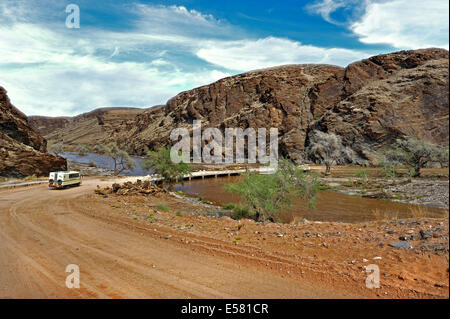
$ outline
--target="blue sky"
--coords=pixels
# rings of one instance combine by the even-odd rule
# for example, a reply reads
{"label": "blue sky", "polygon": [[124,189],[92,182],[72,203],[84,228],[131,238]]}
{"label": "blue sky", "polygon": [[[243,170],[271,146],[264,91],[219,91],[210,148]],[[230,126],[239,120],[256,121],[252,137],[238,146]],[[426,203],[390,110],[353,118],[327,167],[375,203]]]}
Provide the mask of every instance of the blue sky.
{"label": "blue sky", "polygon": [[[256,69],[286,64],[323,63],[345,66],[350,63],[373,55],[407,49],[434,47],[448,48],[449,26],[449,2],[442,0],[316,0],[306,1],[292,0],[276,1],[258,0],[223,1],[189,0],[172,1],[54,0],[1,0],[0,5],[0,85],[6,88],[13,103],[27,115],[46,115],[50,116],[75,115],[98,107],[113,106],[148,107],[164,103],[179,92],[208,84],[224,77]],[[69,3],[80,7],[80,29],[69,29],[64,25],[68,14],[64,11]]]}

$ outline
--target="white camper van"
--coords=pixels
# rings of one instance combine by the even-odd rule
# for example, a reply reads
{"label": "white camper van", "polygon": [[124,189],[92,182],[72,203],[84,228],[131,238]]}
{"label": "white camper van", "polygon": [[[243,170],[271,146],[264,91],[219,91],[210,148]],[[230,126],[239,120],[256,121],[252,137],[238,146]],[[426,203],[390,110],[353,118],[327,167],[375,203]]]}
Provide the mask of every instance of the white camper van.
{"label": "white camper van", "polygon": [[72,171],[61,171],[57,172],[51,172],[49,175],[49,187],[53,189],[56,188],[60,189],[63,188],[73,186],[79,186],[81,183],[81,176],[80,172]]}

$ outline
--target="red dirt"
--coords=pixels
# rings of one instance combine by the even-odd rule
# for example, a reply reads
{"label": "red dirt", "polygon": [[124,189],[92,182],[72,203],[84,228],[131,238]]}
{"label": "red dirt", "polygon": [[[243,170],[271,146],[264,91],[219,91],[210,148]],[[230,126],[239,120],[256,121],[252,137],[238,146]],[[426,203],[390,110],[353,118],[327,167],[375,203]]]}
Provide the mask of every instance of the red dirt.
{"label": "red dirt", "polygon": [[[389,247],[379,247],[379,242],[395,241],[401,231],[409,230],[408,226],[392,225],[387,222],[368,223],[360,225],[337,223],[302,223],[298,225],[258,224],[248,220],[239,222],[226,218],[211,218],[203,216],[191,216],[194,210],[206,209],[163,194],[159,197],[133,196],[128,197],[112,196],[105,198],[94,194],[95,185],[111,185],[112,181],[89,179],[81,187],[58,191],[48,190],[44,185],[0,191],[0,298],[379,298],[449,298],[448,252],[438,255],[431,252],[421,253],[415,250],[402,250]],[[366,274],[363,265],[378,264],[381,274],[381,289],[368,289],[365,285]],[[81,289],[68,289],[65,285],[66,275],[65,269],[68,264],[78,264],[81,271]],[[438,226],[448,234],[448,219],[442,220],[421,220],[421,227]],[[155,211],[154,205],[169,205],[170,212]],[[388,236],[383,228],[387,225],[398,232]],[[177,210],[184,215],[177,217]],[[307,231],[311,237],[303,237]],[[378,255],[382,260],[373,260]]]}

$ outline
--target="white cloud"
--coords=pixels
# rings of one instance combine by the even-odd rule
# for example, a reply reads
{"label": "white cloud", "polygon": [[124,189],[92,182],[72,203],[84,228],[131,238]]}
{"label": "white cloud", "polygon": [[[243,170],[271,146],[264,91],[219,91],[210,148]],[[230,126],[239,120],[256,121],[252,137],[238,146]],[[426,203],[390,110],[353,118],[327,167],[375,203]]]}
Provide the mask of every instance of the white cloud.
{"label": "white cloud", "polygon": [[354,23],[350,28],[359,38],[361,42],[369,44],[388,44],[396,48],[410,48],[415,49],[429,47],[441,47],[448,48],[449,26],[449,4],[447,0],[398,0],[381,3],[372,3],[367,6],[366,12],[359,21]]}
{"label": "white cloud", "polygon": [[245,40],[225,42],[217,42],[213,41],[206,44],[197,51],[197,56],[213,64],[232,70],[245,71],[273,66],[289,64],[317,63],[332,64],[343,66],[370,55],[359,51],[335,48],[328,49],[309,45],[303,45],[299,42],[294,41],[287,39],[269,37],[264,39],[252,40]]}
{"label": "white cloud", "polygon": [[[36,114],[57,116],[78,114],[97,107],[110,106],[124,106],[147,107],[164,103],[171,97],[183,90],[207,84],[229,75],[218,70],[203,68],[183,71],[175,65],[161,58],[165,51],[156,50],[155,59],[151,59],[152,54],[145,51],[150,50],[155,40],[139,33],[118,36],[114,33],[102,32],[96,33],[91,30],[80,31],[82,36],[75,41],[72,37],[63,35],[39,25],[19,23],[8,26],[0,26],[0,85],[6,88],[13,103],[27,115]],[[139,62],[112,60],[128,50],[135,50],[140,54],[150,54],[148,61]],[[94,54],[105,49],[105,55]],[[137,43],[144,47],[136,50]],[[90,38],[85,34],[93,34]]]}
{"label": "white cloud", "polygon": [[97,61],[91,61],[85,60],[86,64],[79,67],[73,63],[73,69],[61,71],[53,70],[44,70],[27,74],[23,72],[13,72],[0,76],[0,83],[7,89],[12,101],[20,110],[29,115],[36,114],[42,114],[54,116],[71,115],[81,113],[98,107],[111,106],[121,106],[148,107],[163,103],[186,87],[194,87],[213,82],[229,74],[214,70],[207,70],[189,73],[174,70],[168,71],[163,71],[151,66],[127,62],[110,64]]}
{"label": "white cloud", "polygon": [[[357,16],[361,16],[369,3],[376,1],[386,1],[384,0],[318,0],[306,6],[306,10],[311,13],[320,15],[326,21],[333,24],[340,25],[347,25],[350,20]],[[332,17],[333,14],[339,11],[345,14],[339,18],[343,21],[339,21]]]}
{"label": "white cloud", "polygon": [[[324,20],[333,24],[346,25],[361,42],[367,44],[384,44],[400,49],[413,49],[431,47],[442,47],[448,49],[449,27],[449,5],[448,0],[360,0],[319,0],[306,7],[308,11],[322,16]],[[350,18],[343,22],[336,21],[331,15],[339,10],[348,10]]]}
{"label": "white cloud", "polygon": [[[60,26],[35,22],[22,1],[17,7],[10,1],[8,6],[0,5],[0,20],[5,22],[0,25],[0,85],[6,88],[13,103],[25,113],[57,116],[78,114],[101,106],[124,106],[147,107],[165,102],[180,91],[211,83],[230,74],[215,69],[198,66],[186,69],[169,60],[167,52],[192,52],[193,36],[187,37],[176,30],[186,24],[201,26],[205,29],[213,26],[216,22],[213,18],[182,7],[157,7],[153,8],[139,5],[135,9],[135,13],[139,12],[136,18],[136,29],[126,32],[116,32],[85,27],[75,31]],[[149,28],[150,14],[154,22],[161,22],[158,28]]]}
{"label": "white cloud", "polygon": [[136,28],[148,34],[161,35],[178,35],[182,34],[189,37],[197,37],[207,36],[222,37],[231,36],[236,31],[236,27],[230,25],[225,21],[218,20],[214,16],[207,14],[203,14],[195,10],[189,10],[183,6],[161,6],[163,5],[155,6],[139,4],[132,10],[138,17],[135,23]]}
{"label": "white cloud", "polygon": [[337,22],[333,19],[331,18],[331,14],[338,10],[338,9],[346,7],[348,1],[344,0],[323,0],[314,3],[306,7],[308,11],[317,14],[321,15],[324,20],[330,23],[336,24]]}
{"label": "white cloud", "polygon": [[213,17],[184,7],[137,5],[130,12],[134,13],[133,28],[122,32],[81,26],[78,30],[64,28],[64,18],[60,24],[49,24],[47,19],[35,19],[25,5],[28,1],[20,1],[21,7],[14,7],[15,2],[6,0],[9,6],[0,5],[0,85],[6,88],[13,103],[28,115],[34,114],[58,116],[82,113],[97,107],[112,106],[124,106],[147,107],[163,103],[181,91],[208,84],[233,73],[291,63],[326,63],[344,65],[367,56],[364,52],[335,48],[323,48],[307,45],[294,41],[272,37],[261,39],[248,39],[239,29]]}

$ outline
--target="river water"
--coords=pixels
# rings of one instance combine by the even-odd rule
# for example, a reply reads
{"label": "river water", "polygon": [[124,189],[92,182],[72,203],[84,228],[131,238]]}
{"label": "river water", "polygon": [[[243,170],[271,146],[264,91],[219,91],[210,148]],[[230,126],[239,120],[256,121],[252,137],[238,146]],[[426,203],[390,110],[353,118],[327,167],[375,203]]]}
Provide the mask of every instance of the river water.
{"label": "river water", "polygon": [[[73,152],[67,152],[60,155],[68,160],[80,163],[88,164],[91,162],[95,164],[98,168],[114,169],[114,164],[112,159],[105,155],[93,153],[87,153],[83,156],[81,156],[77,153]],[[132,159],[136,161],[136,167],[131,170],[127,170],[121,173],[121,175],[128,176],[145,176],[149,174],[149,172],[142,169],[141,164],[146,159],[131,156]]]}
{"label": "river water", "polygon": [[[291,203],[291,207],[282,212],[281,216],[284,221],[300,220],[303,218],[316,221],[332,221],[356,223],[379,219],[381,215],[384,218],[411,218],[411,209],[416,209],[420,208],[427,217],[443,217],[447,211],[442,209],[408,204],[384,200],[380,200],[347,195],[329,191],[319,191],[316,205],[314,209],[307,207],[306,202],[300,199],[293,199]],[[212,178],[201,180],[195,180],[176,185],[175,190],[180,190],[189,195],[202,198],[213,202],[220,205],[224,205],[228,203],[237,203],[241,200],[238,195],[230,194],[223,189],[225,184],[239,181],[240,177],[224,177],[222,178]]]}
{"label": "river water", "polygon": [[[332,221],[358,223],[371,220],[375,220],[381,216],[388,218],[406,218],[411,217],[411,209],[417,209],[417,205],[412,205],[390,201],[373,199],[347,195],[329,191],[319,191],[316,205],[314,209],[307,207],[305,201],[300,199],[294,199],[291,203],[291,207],[282,212],[281,216],[284,221],[290,221],[305,218],[309,220],[320,221]],[[231,177],[209,178],[202,180],[194,180],[176,185],[175,190],[180,190],[188,195],[196,197],[201,197],[216,204],[223,205],[230,203],[238,203],[241,197],[229,193],[224,190],[224,184],[236,182],[242,177],[234,176]],[[113,169],[113,163],[111,159],[104,155],[92,153],[88,153],[84,156],[72,152],[61,155],[68,160],[87,164],[91,162],[95,163],[97,167]],[[147,176],[149,172],[143,170],[140,164],[145,159],[137,157],[131,157],[137,162],[136,169],[125,171],[121,175],[130,176]],[[420,206],[425,216],[432,217],[442,217],[449,210]]]}

